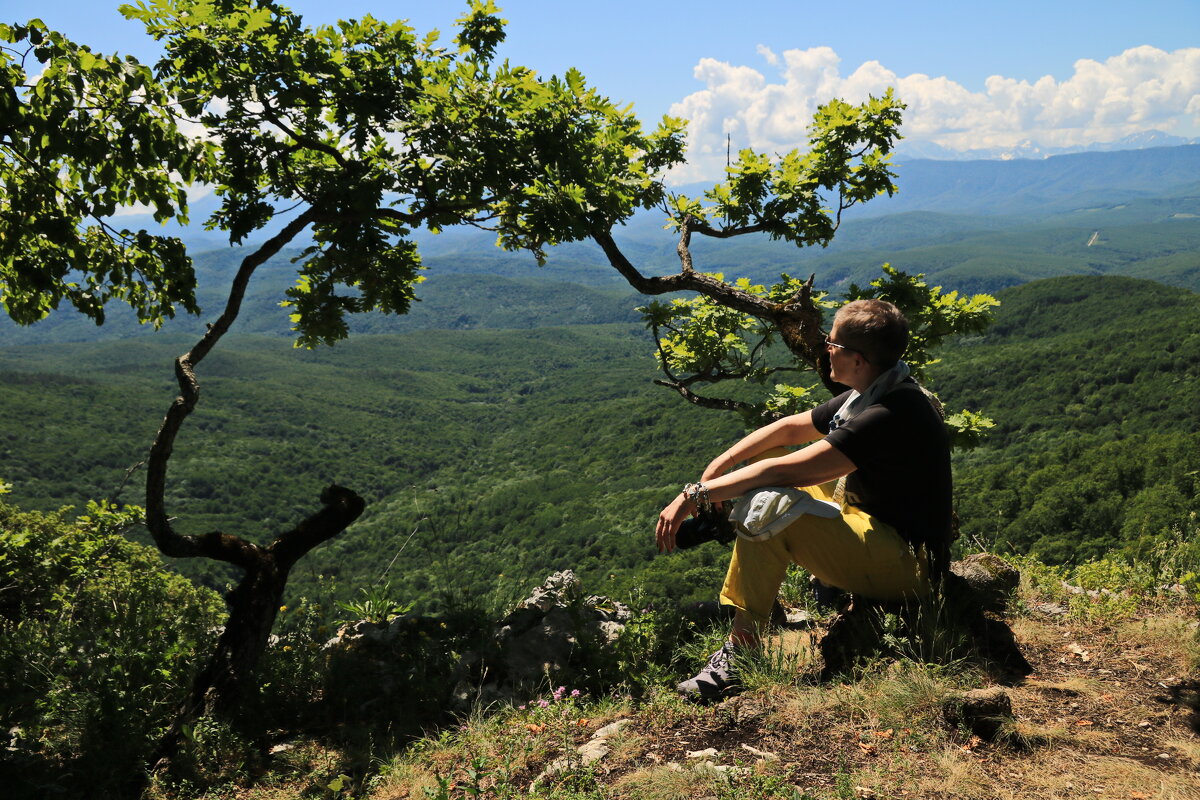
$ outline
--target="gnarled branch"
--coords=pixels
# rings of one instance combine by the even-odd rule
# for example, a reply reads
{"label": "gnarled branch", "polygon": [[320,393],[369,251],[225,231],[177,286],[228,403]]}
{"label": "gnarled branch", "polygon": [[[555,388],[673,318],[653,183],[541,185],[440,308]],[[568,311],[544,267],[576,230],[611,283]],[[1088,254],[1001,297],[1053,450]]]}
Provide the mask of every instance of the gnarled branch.
{"label": "gnarled branch", "polygon": [[247,568],[259,560],[258,546],[227,534],[214,532],[199,536],[183,536],[174,532],[165,509],[165,484],[168,464],[176,437],[184,421],[194,408],[199,398],[199,386],[194,369],[226,332],[236,319],[250,279],[256,269],[276,254],[318,216],[316,209],[310,207],[248,257],[244,258],[231,286],[224,311],[190,350],[176,359],[175,371],[181,394],[173,401],[155,438],[147,462],[147,526],[158,548],[166,555],[173,557],[203,556],[236,564]]}

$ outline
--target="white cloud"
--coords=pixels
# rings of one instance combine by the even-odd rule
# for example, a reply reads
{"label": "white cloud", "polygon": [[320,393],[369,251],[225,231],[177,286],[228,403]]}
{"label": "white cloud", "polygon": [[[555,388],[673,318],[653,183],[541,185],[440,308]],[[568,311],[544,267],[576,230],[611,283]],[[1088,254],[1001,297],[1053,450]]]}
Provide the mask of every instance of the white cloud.
{"label": "white cloud", "polygon": [[757,51],[774,76],[768,78],[760,69],[704,58],[694,67],[694,76],[706,86],[673,105],[669,113],[689,119],[689,164],[672,177],[682,181],[716,177],[724,163],[726,133],[732,134],[734,148],[749,146],[771,153],[805,145],[808,124],[817,105],[837,96],[855,104],[891,86],[907,105],[902,132],[908,141],[932,143],[953,150],[1013,147],[1027,141],[1043,147],[1068,147],[1115,140],[1131,134],[1154,129],[1170,132],[1200,126],[1200,47],[1167,52],[1150,46],[1135,47],[1101,62],[1085,58],[1075,62],[1073,75],[1060,81],[1048,75],[1032,82],[995,75],[986,79],[984,91],[973,92],[951,79],[916,73],[901,77],[877,61],[867,61],[843,77],[838,55],[828,46],[776,53],[761,45]]}

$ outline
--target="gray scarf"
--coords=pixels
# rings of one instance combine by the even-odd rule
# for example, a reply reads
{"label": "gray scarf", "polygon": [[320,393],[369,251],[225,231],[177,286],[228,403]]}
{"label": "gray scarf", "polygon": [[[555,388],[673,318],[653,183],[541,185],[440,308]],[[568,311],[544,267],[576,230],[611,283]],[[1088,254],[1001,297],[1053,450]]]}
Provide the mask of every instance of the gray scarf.
{"label": "gray scarf", "polygon": [[910,375],[910,369],[904,361],[898,361],[895,366],[881,374],[874,380],[863,394],[854,389],[841,407],[834,415],[829,426],[830,432],[846,424],[864,409],[877,402],[884,395],[902,381]]}

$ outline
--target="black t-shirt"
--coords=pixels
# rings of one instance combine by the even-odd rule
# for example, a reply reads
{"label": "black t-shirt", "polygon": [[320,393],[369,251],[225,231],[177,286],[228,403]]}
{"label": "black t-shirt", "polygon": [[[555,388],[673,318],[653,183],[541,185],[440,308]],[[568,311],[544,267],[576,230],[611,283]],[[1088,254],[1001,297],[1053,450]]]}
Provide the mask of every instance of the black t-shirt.
{"label": "black t-shirt", "polygon": [[907,379],[836,430],[829,432],[829,423],[848,398],[848,391],[813,409],[812,420],[819,431],[826,434],[826,440],[851,460],[856,468],[847,478],[844,501],[892,525],[911,544],[927,544],[940,551],[950,542],[952,510],[952,484],[948,433],[940,416],[915,382]]}

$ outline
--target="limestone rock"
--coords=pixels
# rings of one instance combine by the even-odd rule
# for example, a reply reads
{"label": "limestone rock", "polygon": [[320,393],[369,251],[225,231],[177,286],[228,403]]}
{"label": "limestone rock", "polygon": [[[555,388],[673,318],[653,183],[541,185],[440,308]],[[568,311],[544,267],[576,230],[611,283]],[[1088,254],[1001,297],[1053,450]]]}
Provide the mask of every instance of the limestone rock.
{"label": "limestone rock", "polygon": [[[611,751],[607,739],[618,732],[629,723],[630,719],[620,719],[597,730],[588,741],[576,749],[581,765],[590,765],[602,760]],[[536,786],[547,778],[560,774],[572,765],[572,759],[564,757],[551,762],[533,782],[531,786]]]}
{"label": "limestone rock", "polygon": [[[461,650],[463,642],[455,642],[445,670],[445,702],[460,710],[527,697],[550,677],[557,683],[569,683],[597,658],[603,661],[633,615],[629,607],[602,596],[584,596],[577,575],[568,570],[552,574],[495,626],[482,626],[478,638]],[[344,624],[324,648],[327,659],[353,667],[353,674],[366,677],[356,683],[371,687],[373,697],[402,694],[412,685],[412,647],[435,648],[448,634],[444,619],[405,613],[386,624],[363,621]]]}
{"label": "limestone rock", "polygon": [[580,648],[602,648],[615,642],[633,614],[627,606],[600,596],[581,597],[579,580],[571,570],[553,574],[501,622],[494,636],[499,653],[499,666],[506,682],[514,685],[538,683],[547,674],[563,676],[569,673],[572,658]]}
{"label": "limestone rock", "polygon": [[949,568],[951,573],[961,578],[984,610],[1001,612],[1006,609],[1009,600],[1019,583],[1020,575],[1019,571],[997,556],[989,553],[975,553],[967,556],[959,561],[952,562]]}

